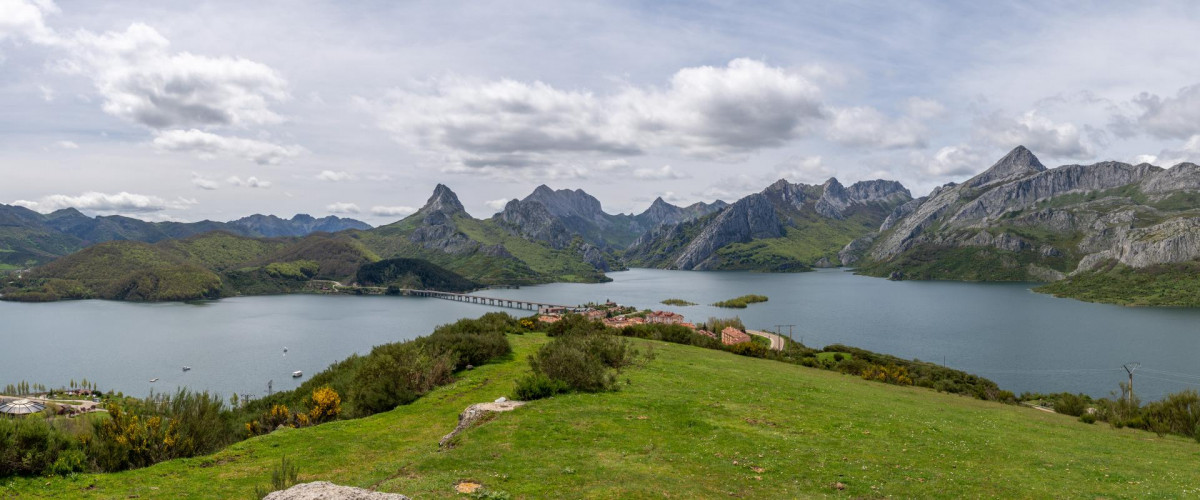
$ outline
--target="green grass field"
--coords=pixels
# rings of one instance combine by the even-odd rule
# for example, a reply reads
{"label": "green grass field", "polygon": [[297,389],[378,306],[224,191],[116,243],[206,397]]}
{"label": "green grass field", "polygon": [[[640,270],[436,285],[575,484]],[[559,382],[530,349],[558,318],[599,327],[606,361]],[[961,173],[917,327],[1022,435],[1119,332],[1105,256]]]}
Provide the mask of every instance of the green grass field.
{"label": "green grass field", "polygon": [[69,498],[249,498],[255,486],[268,482],[269,468],[285,455],[300,465],[300,481],[324,480],[427,498],[455,498],[454,483],[468,479],[519,498],[713,498],[718,497],[785,498],[825,496],[927,498],[993,497],[1042,498],[1164,498],[1200,495],[1196,472],[1200,445],[1194,441],[1082,423],[1071,417],[906,387],[881,384],[835,373],[686,346],[646,341],[632,341],[649,359],[622,375],[622,389],[615,393],[567,395],[536,401],[465,432],[454,449],[438,450],[437,440],[455,426],[458,413],[468,405],[510,395],[514,380],[529,370],[525,358],[548,339],[543,335],[510,336],[516,350],[510,359],[464,372],[459,380],[407,406],[372,417],[274,433],[239,443],[212,456],[166,462],[149,468],[115,474],[0,480],[0,495]]}

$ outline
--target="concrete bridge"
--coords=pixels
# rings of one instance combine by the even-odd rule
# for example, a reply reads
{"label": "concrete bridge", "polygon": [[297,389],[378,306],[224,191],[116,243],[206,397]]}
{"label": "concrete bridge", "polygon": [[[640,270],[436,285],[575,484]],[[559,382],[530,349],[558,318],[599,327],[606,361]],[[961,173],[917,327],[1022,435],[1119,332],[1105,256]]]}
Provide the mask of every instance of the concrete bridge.
{"label": "concrete bridge", "polygon": [[[547,308],[554,308],[577,312],[585,310],[585,308],[580,307],[504,298],[496,298],[476,295],[430,290],[406,289],[392,289],[396,294],[404,296],[427,297],[468,303],[525,310],[537,312]],[[325,285],[327,290],[340,291],[360,291],[365,294],[382,295],[388,293],[388,288],[380,287],[346,286],[334,281],[314,280],[309,283],[316,285]]]}

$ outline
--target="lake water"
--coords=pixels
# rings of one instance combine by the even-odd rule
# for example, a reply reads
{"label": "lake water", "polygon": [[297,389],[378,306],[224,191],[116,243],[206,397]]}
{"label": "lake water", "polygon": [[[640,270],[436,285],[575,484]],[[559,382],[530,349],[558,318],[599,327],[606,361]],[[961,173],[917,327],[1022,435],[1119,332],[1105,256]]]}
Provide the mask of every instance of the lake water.
{"label": "lake water", "polygon": [[[793,324],[794,337],[813,347],[841,343],[904,357],[941,363],[987,377],[1011,391],[1072,391],[1107,397],[1127,377],[1121,364],[1140,361],[1134,389],[1142,399],[1156,399],[1169,392],[1200,386],[1200,309],[1147,309],[1086,303],[1034,293],[1027,284],[890,281],[833,270],[794,274],[633,270],[609,274],[615,281],[602,284],[554,284],[510,290],[483,290],[479,295],[565,304],[612,300],[625,304],[676,311],[697,322],[712,316],[739,315],[750,328],[776,330],[775,325]],[[82,377],[135,396],[185,385],[219,392],[263,394],[270,379],[276,391],[299,385],[289,374],[299,369],[310,375],[351,354],[367,352],[374,345],[422,336],[439,324],[502,309],[424,298],[293,295],[228,299],[200,304],[141,304],[93,301],[34,304],[0,303],[0,386],[22,380],[56,386]],[[768,295],[771,300],[739,311],[708,306],[669,307],[658,302],[675,297],[705,304],[749,293]]]}

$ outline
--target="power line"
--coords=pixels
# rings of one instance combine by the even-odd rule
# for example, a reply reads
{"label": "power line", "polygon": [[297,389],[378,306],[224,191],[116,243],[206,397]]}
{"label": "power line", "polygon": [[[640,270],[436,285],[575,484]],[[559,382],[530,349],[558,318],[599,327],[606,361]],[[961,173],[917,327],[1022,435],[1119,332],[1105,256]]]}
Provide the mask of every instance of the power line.
{"label": "power line", "polygon": [[1141,370],[1156,373],[1172,376],[1200,379],[1200,375],[1193,375],[1175,372],[1171,372],[1167,371],[1151,369],[1147,368],[1141,368]]}

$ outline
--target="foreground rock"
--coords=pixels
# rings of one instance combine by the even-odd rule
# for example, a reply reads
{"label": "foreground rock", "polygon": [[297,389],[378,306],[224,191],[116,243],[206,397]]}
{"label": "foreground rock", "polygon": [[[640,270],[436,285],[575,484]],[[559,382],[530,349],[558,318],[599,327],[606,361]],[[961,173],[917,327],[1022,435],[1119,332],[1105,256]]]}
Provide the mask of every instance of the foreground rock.
{"label": "foreground rock", "polygon": [[325,481],[299,484],[285,490],[273,492],[266,496],[264,500],[410,500],[407,496],[401,494],[377,492],[355,487],[341,486]]}
{"label": "foreground rock", "polygon": [[525,404],[525,402],[519,401],[512,401],[501,398],[495,402],[474,404],[465,409],[459,416],[459,422],[455,429],[441,439],[439,442],[439,447],[449,447],[452,439],[463,431],[469,428],[476,423],[486,415],[493,412],[503,412],[510,411]]}

